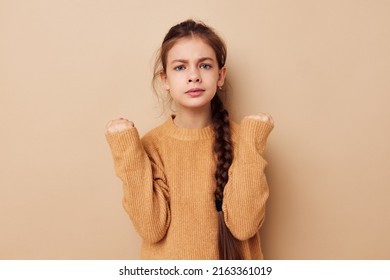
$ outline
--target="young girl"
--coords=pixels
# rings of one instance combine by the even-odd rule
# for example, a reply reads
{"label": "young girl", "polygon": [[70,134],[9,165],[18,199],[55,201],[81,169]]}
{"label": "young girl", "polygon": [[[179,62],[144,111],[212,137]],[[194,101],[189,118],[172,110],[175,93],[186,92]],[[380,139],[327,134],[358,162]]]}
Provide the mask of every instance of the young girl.
{"label": "young girl", "polygon": [[163,86],[176,105],[178,111],[163,124],[149,132],[141,139],[133,123],[123,118],[111,121],[106,125],[106,136],[112,152],[117,176],[122,180],[124,193],[123,204],[137,231],[143,239],[141,255],[141,259],[262,259],[259,230],[264,220],[265,207],[269,192],[264,172],[267,163],[263,158],[266,140],[273,127],[272,118],[265,114],[252,115],[244,118],[240,125],[229,120],[228,114],[218,96],[218,92],[222,92],[226,74],[226,48],[224,43],[214,31],[202,23],[188,20],[172,27],[164,38],[156,64],[154,82],[161,81]]}

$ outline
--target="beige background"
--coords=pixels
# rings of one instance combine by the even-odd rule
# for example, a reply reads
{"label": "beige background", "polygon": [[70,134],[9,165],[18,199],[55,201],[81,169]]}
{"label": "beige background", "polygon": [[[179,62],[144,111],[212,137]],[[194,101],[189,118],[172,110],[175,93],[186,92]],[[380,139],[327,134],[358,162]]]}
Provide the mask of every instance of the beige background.
{"label": "beige background", "polygon": [[266,222],[262,231],[264,252],[267,259],[390,259],[390,132],[390,84],[390,2],[386,0],[280,1],[171,0],[167,1],[119,0],[114,1],[92,0],[0,0],[0,259],[137,259],[140,241],[121,206],[121,184],[114,174],[111,155],[103,135],[104,126],[108,120],[122,116],[134,121],[142,134],[166,119],[150,88],[152,58],[168,28],[174,24],[190,17],[201,19],[217,29],[227,42],[229,78],[234,91],[228,96],[232,117],[238,121],[245,115],[263,111],[271,113],[277,125],[269,139],[266,156],[270,166],[267,170],[271,191]]}

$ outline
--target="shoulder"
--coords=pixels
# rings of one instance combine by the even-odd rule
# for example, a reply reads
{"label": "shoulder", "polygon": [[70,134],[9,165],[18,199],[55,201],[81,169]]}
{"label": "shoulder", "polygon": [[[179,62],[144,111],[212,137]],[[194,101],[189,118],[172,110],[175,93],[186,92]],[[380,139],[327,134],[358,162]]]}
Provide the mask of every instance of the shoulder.
{"label": "shoulder", "polygon": [[155,149],[157,149],[158,146],[161,141],[167,134],[165,127],[167,125],[164,123],[154,128],[149,131],[144,135],[141,138],[142,143],[146,150]]}
{"label": "shoulder", "polygon": [[144,144],[151,143],[155,141],[156,139],[160,138],[163,134],[163,130],[161,129],[162,125],[159,126],[154,128],[149,131],[142,136],[141,139]]}

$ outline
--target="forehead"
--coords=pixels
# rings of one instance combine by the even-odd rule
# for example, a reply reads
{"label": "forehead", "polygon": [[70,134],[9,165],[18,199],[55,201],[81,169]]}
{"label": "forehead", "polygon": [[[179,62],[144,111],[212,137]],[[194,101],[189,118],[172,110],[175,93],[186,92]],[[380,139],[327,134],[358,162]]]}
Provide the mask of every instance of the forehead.
{"label": "forehead", "polygon": [[168,62],[175,60],[195,60],[200,58],[209,57],[216,60],[216,55],[212,47],[209,45],[202,39],[198,37],[186,37],[178,40],[168,52],[167,57]]}

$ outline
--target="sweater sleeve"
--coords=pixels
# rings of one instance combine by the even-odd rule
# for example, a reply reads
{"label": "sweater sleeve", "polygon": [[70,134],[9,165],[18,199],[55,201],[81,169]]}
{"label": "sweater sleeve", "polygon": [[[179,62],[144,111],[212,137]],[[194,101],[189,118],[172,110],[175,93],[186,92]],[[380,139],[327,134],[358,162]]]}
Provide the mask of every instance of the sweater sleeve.
{"label": "sweater sleeve", "polygon": [[260,228],[264,219],[265,213],[265,207],[269,194],[269,190],[264,171],[267,164],[263,157],[263,154],[268,136],[272,130],[273,126],[262,121],[244,118],[239,128],[238,135],[236,158],[234,160],[229,170],[229,180],[225,187],[224,191],[223,210],[226,224],[234,236],[240,240],[247,240],[256,234]]}
{"label": "sweater sleeve", "polygon": [[170,218],[168,188],[164,174],[161,168],[162,165],[156,153],[147,154],[144,148],[136,128],[133,128],[120,132],[109,134],[106,137],[112,152],[116,174],[121,180],[123,184],[123,206],[131,219],[137,231],[144,240],[152,243],[160,241],[165,235],[170,223]]}

